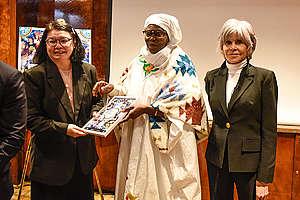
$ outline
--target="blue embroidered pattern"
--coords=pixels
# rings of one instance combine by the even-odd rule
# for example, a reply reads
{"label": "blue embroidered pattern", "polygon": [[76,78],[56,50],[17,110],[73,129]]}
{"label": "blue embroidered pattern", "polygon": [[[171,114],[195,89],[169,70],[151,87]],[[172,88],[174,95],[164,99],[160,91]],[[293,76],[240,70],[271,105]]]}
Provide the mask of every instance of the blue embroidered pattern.
{"label": "blue embroidered pattern", "polygon": [[190,75],[188,76],[192,76],[192,75],[196,76],[195,69],[194,65],[193,64],[187,55],[179,55],[179,56],[181,59],[181,61],[177,60],[176,59],[178,66],[172,67],[175,69],[176,73],[177,74],[180,70],[181,72],[183,77],[185,74],[186,73]]}
{"label": "blue embroidered pattern", "polygon": [[156,99],[157,100],[161,99],[165,99],[170,98],[171,101],[173,101],[177,99],[177,96],[179,101],[183,99],[183,98],[187,95],[180,92],[183,90],[183,87],[178,86],[181,84],[178,82],[173,84],[168,84],[163,88],[160,91]]}
{"label": "blue embroidered pattern", "polygon": [[[152,129],[161,129],[161,127],[157,124],[160,122],[165,122],[165,121],[162,117],[156,116],[149,116],[150,125],[152,122],[153,124],[151,128]],[[157,110],[159,110],[159,106],[155,107],[152,105],[154,104],[150,104],[150,105]]]}
{"label": "blue embroidered pattern", "polygon": [[160,122],[165,122],[165,121],[162,117],[154,116],[149,116],[149,119],[150,123],[154,123],[153,124],[151,128],[152,129],[161,129],[161,127],[157,124]]}

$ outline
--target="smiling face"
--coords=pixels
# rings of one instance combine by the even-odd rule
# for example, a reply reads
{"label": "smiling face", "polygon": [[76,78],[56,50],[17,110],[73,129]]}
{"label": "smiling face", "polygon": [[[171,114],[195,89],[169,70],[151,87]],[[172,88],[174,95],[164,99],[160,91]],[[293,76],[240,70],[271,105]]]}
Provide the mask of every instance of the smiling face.
{"label": "smiling face", "polygon": [[222,50],[224,56],[227,61],[231,64],[235,64],[240,62],[244,60],[247,56],[247,46],[240,37],[236,34],[231,34],[224,42]]}
{"label": "smiling face", "polygon": [[[63,61],[70,60],[70,58],[74,48],[74,43],[71,35],[69,32],[65,31],[55,30],[53,30],[48,32],[46,41],[48,41],[46,45],[47,52],[49,57],[51,58],[53,62],[61,62]],[[53,47],[53,42],[54,44],[56,40],[56,43]]]}
{"label": "smiling face", "polygon": [[167,32],[157,25],[149,24],[151,25],[148,25],[144,32],[145,37],[145,41],[148,48],[151,53],[154,54],[158,52],[166,46],[169,41],[168,37]]}

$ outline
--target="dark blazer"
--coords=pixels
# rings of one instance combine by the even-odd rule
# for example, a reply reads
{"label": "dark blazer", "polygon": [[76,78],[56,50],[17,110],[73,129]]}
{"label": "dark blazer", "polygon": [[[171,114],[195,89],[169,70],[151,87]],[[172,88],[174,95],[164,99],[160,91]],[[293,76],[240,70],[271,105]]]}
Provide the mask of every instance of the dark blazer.
{"label": "dark blazer", "polygon": [[1,61],[0,62],[0,199],[3,200],[10,199],[13,193],[13,189],[11,180],[9,172],[10,164],[10,159],[14,157],[21,148],[24,142],[25,131],[26,123],[27,105],[26,100],[25,88],[22,75],[19,71]]}
{"label": "dark blazer", "polygon": [[104,103],[98,98],[92,96],[92,89],[97,80],[97,75],[95,67],[87,63],[73,64],[72,72],[73,84],[74,114],[71,105],[64,83],[56,66],[52,61],[47,61],[25,72],[24,77],[28,102],[28,128],[32,133],[32,138],[33,142],[31,160],[31,170],[30,179],[49,185],[64,185],[70,180],[73,174],[76,159],[79,159],[82,171],[85,174],[91,171],[96,165],[98,158],[95,146],[94,136],[90,135],[82,137],[74,138],[66,135],[67,128],[68,124],[75,124],[81,128],[91,117],[92,111],[99,111]]}
{"label": "dark blazer", "polygon": [[272,182],[274,173],[277,136],[277,105],[278,91],[276,79],[274,72],[261,68],[255,67],[250,64],[243,68],[239,80],[230,100],[227,109],[226,102],[226,91],[227,69],[225,61],[220,68],[207,72],[205,79],[205,86],[213,116],[213,122],[207,145],[206,156],[207,161],[220,168],[222,167],[226,143],[227,141],[228,162],[229,172],[257,172],[257,180],[267,183]]}

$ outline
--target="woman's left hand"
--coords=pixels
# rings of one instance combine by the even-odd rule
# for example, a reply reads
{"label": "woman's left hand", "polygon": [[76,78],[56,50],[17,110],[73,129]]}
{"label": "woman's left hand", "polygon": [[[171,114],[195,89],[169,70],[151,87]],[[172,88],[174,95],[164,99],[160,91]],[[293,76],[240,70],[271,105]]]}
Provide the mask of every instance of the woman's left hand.
{"label": "woman's left hand", "polygon": [[269,194],[268,189],[268,184],[262,183],[264,182],[256,181],[256,200],[264,200],[268,199]]}
{"label": "woman's left hand", "polygon": [[138,102],[136,102],[136,103],[124,109],[122,112],[128,112],[127,114],[120,123],[122,123],[129,120],[130,119],[134,119],[138,117],[142,114],[147,113],[147,110],[151,109],[153,107],[145,105]]}

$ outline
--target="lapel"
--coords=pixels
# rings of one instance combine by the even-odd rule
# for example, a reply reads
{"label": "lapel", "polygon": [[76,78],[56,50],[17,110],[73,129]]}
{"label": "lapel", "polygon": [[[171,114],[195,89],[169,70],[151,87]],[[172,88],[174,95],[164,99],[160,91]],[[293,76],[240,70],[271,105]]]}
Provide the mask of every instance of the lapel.
{"label": "lapel", "polygon": [[228,70],[226,66],[225,62],[224,62],[221,67],[219,71],[216,75],[215,79],[216,83],[215,82],[216,87],[216,91],[217,97],[219,101],[224,113],[228,119],[228,113],[226,105],[226,86],[227,74]]}
{"label": "lapel", "polygon": [[242,71],[236,87],[235,88],[228,105],[228,111],[229,113],[235,103],[241,96],[246,90],[253,81],[253,78],[255,73],[255,69],[253,66],[248,63],[246,67],[244,67]]}
{"label": "lapel", "polygon": [[82,65],[80,64],[75,64],[74,62],[73,67],[72,73],[73,79],[73,92],[74,106],[74,110],[75,122],[77,122],[80,110],[84,95],[84,91],[85,91],[88,78],[87,75],[83,69]]}
{"label": "lapel", "polygon": [[71,104],[69,98],[63,81],[58,70],[57,66],[51,61],[47,61],[47,69],[46,67],[47,73],[47,77],[49,84],[56,95],[60,103],[65,110],[66,112],[73,121],[74,121],[74,117]]}

